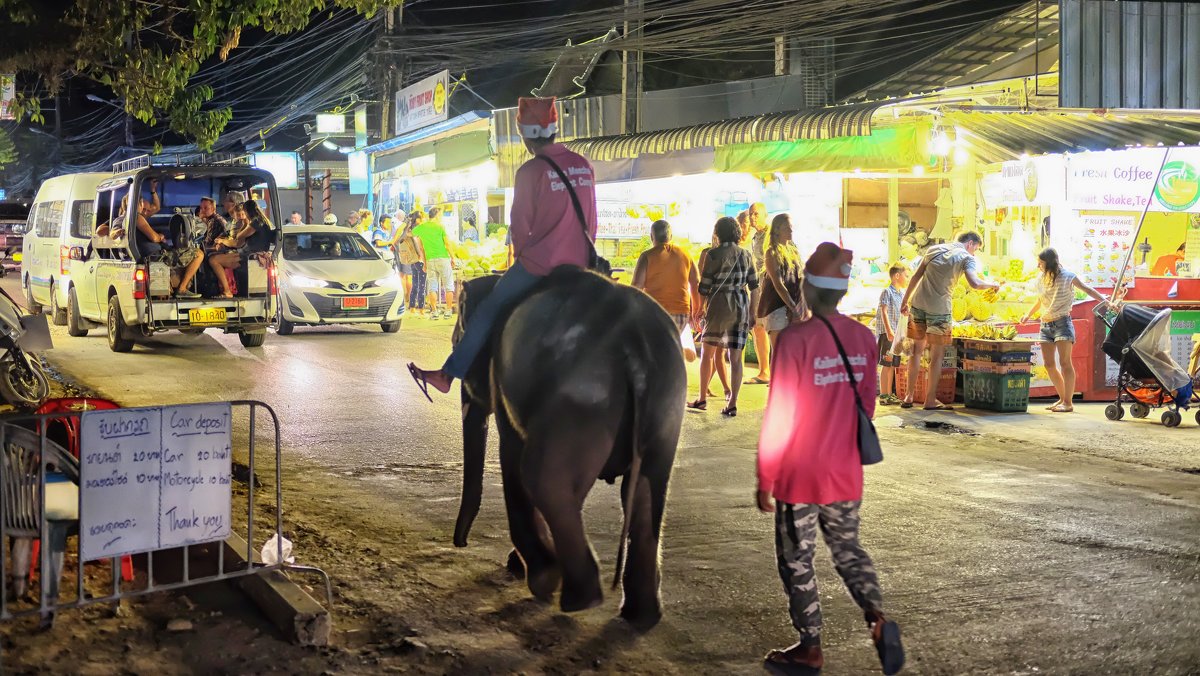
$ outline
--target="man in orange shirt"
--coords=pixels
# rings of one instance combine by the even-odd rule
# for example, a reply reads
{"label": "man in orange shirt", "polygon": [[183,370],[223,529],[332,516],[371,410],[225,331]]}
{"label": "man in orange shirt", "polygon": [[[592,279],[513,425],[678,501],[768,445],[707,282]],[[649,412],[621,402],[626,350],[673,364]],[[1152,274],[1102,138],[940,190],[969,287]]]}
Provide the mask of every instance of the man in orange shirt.
{"label": "man in orange shirt", "polygon": [[671,244],[671,231],[669,223],[664,220],[658,220],[651,225],[652,248],[642,253],[635,267],[632,286],[644,291],[660,304],[672,318],[681,334],[701,308],[698,290],[699,277],[696,265],[682,248]]}

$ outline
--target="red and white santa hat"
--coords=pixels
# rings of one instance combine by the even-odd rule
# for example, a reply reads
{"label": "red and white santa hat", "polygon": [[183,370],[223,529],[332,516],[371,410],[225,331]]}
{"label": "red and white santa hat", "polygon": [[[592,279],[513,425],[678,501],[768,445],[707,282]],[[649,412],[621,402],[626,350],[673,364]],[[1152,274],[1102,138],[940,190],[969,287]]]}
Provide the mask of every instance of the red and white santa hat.
{"label": "red and white santa hat", "polygon": [[547,138],[556,134],[558,114],[555,105],[555,97],[534,98],[526,97],[521,97],[518,102],[517,123],[522,138]]}
{"label": "red and white santa hat", "polygon": [[825,242],[820,244],[808,259],[805,265],[805,281],[817,288],[836,290],[847,290],[849,279],[852,270],[853,252],[830,242]]}

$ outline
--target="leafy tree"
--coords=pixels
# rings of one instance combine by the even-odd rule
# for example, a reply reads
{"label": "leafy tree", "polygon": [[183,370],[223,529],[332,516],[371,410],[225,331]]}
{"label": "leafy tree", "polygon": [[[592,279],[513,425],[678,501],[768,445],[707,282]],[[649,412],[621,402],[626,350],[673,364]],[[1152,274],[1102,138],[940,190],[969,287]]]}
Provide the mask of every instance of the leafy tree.
{"label": "leafy tree", "polygon": [[404,0],[0,0],[0,72],[20,72],[27,87],[18,95],[17,110],[35,121],[42,121],[38,98],[58,90],[68,77],[84,77],[108,87],[123,100],[127,112],[150,126],[164,118],[171,130],[195,141],[199,147],[210,150],[233,115],[229,108],[206,108],[214,93],[209,86],[189,86],[189,82],[205,61],[215,56],[223,60],[238,46],[242,29],[256,27],[272,33],[290,33],[304,28],[316,13],[333,8],[352,9],[369,18],[382,8],[399,5]]}
{"label": "leafy tree", "polygon": [[0,170],[3,170],[8,165],[17,160],[17,154],[15,146],[7,133],[2,129],[0,129]]}

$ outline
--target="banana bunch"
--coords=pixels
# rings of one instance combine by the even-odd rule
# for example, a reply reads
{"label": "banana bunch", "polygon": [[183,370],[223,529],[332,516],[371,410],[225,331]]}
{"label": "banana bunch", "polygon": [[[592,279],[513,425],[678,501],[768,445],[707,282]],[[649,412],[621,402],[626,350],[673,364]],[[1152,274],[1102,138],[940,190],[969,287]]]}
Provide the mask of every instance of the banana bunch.
{"label": "banana bunch", "polygon": [[1017,327],[1012,325],[998,325],[983,323],[975,323],[969,322],[955,325],[952,330],[952,337],[985,340],[1015,340],[1017,336]]}

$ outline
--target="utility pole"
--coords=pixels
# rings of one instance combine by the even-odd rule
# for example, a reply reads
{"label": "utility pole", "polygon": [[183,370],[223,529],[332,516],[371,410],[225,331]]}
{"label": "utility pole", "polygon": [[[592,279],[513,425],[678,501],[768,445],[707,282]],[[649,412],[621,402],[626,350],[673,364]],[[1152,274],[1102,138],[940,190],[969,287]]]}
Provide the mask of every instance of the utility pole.
{"label": "utility pole", "polygon": [[381,107],[381,122],[380,127],[381,139],[385,140],[390,137],[393,96],[403,85],[404,58],[403,54],[397,55],[399,40],[396,39],[402,31],[403,4],[396,7],[390,7],[384,10],[382,45],[377,42],[376,51],[376,65],[380,67],[383,84],[383,93]]}
{"label": "utility pole", "polygon": [[624,0],[625,18],[623,26],[626,45],[622,53],[622,101],[621,134],[636,133],[640,128],[640,107],[643,89],[643,53],[641,49],[631,49],[629,45],[630,38],[640,40],[644,38],[642,34],[644,11],[644,0]]}

